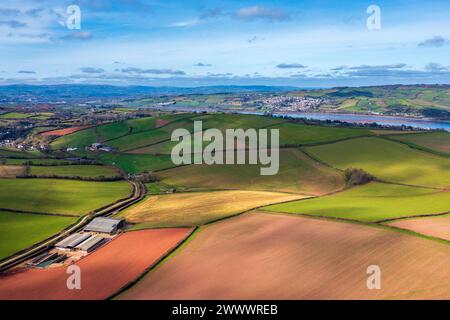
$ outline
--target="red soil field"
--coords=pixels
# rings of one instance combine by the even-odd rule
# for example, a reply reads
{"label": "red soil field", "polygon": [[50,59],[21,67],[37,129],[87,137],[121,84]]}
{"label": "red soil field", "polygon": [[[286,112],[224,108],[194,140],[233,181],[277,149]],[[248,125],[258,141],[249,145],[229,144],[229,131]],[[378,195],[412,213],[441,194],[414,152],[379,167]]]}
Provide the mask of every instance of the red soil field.
{"label": "red soil field", "polygon": [[450,214],[448,215],[432,217],[426,217],[410,219],[404,219],[388,223],[389,225],[404,229],[409,230],[426,235],[435,237],[450,241]]}
{"label": "red soil field", "polygon": [[[379,227],[320,219],[258,212],[243,215],[204,227],[179,251],[144,277],[136,284],[117,298],[123,299],[422,299],[450,299],[450,246],[442,243]],[[381,270],[381,290],[371,290],[367,288],[367,267],[377,265]]]}
{"label": "red soil field", "polygon": [[171,122],[163,119],[156,119],[155,127],[158,128],[170,123]]}
{"label": "red soil field", "polygon": [[123,287],[140,276],[148,268],[190,234],[193,229],[181,228],[174,228],[170,229],[155,229],[129,232],[119,236],[106,245],[76,263],[81,269],[81,290],[71,290],[67,288],[66,282],[70,274],[66,274],[67,267],[61,267],[46,269],[31,269],[13,274],[1,275],[0,280],[0,300],[10,300],[14,299],[21,300],[54,300],[77,299],[89,300],[106,299]]}
{"label": "red soil field", "polygon": [[49,131],[44,132],[40,133],[40,135],[45,136],[62,136],[66,135],[85,129],[92,127],[92,125],[87,125],[85,126],[80,126],[67,128]]}

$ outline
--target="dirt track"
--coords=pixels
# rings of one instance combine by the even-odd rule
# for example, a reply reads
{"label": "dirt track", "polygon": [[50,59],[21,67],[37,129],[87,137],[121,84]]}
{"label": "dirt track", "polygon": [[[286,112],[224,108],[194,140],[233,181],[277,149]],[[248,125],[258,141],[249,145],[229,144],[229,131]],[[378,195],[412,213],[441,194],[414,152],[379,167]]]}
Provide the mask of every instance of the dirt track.
{"label": "dirt track", "polygon": [[64,267],[41,270],[35,269],[13,274],[0,276],[0,300],[25,299],[53,300],[66,299],[106,299],[122,287],[135,279],[157,260],[189,235],[192,229],[160,229],[156,230],[147,230],[125,233],[75,264],[81,268],[81,290],[68,290],[66,284],[68,276]]}
{"label": "dirt track", "polygon": [[[385,229],[355,224],[274,214],[252,213],[220,222],[203,228],[183,249],[145,277],[136,285],[121,295],[121,299],[385,299],[450,298],[450,246],[437,242]],[[368,265],[379,265],[382,273],[382,290],[372,290],[366,288]]]}

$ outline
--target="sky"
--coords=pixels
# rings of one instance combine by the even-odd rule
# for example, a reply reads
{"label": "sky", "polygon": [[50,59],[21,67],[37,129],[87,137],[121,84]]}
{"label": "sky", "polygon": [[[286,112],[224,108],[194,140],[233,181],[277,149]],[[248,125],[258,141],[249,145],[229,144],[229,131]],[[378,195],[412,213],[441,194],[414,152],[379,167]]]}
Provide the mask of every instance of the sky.
{"label": "sky", "polygon": [[[250,0],[205,1],[199,0],[18,0],[12,1],[0,0],[0,85],[21,83],[30,84],[60,84],[83,83],[96,84],[194,87],[213,85],[263,85],[292,86],[308,88],[342,86],[357,86],[391,84],[450,84],[450,0],[396,0],[382,1],[348,0],[344,1],[318,0],[282,0],[278,1]],[[79,8],[80,16],[74,15]]]}

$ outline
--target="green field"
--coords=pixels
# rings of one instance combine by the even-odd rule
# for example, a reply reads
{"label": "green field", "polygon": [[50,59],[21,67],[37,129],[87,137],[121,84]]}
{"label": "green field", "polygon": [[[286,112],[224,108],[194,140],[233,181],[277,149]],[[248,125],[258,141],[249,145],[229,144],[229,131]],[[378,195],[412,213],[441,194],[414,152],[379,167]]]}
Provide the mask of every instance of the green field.
{"label": "green field", "polygon": [[271,176],[260,176],[260,165],[195,165],[183,166],[161,172],[158,175],[164,183],[177,186],[223,189],[260,190],[290,192],[309,194],[322,194],[341,189],[344,185],[343,174],[335,170],[313,161],[301,151],[297,149],[280,149],[280,166],[278,174]]}
{"label": "green field", "polygon": [[55,179],[0,179],[0,208],[13,210],[24,211],[48,213],[55,213],[77,215],[82,215],[120,199],[128,196],[131,192],[131,186],[126,182],[121,181],[117,182],[95,182]]}
{"label": "green field", "polygon": [[162,156],[145,155],[129,154],[113,154],[110,153],[106,154],[101,154],[99,159],[102,163],[119,167],[119,168],[128,173],[134,174],[139,173],[146,171],[150,172],[151,171],[166,169],[171,168],[175,166],[171,160],[171,157],[166,155]]}
{"label": "green field", "polygon": [[362,221],[377,221],[387,219],[417,215],[442,213],[450,211],[450,191],[442,192],[431,189],[379,183],[371,183],[366,185],[353,188],[343,192],[323,197],[298,201],[265,207],[264,210],[276,212],[281,212],[321,216],[350,219]]}
{"label": "green field", "polygon": [[145,131],[125,136],[108,142],[108,146],[118,149],[119,151],[123,151],[135,149],[143,146],[161,141],[166,139],[170,139],[170,132],[162,129],[153,129],[155,130]]}
{"label": "green field", "polygon": [[280,128],[280,145],[293,145],[312,144],[338,140],[348,138],[372,134],[369,130],[361,129],[343,128],[309,125],[296,124],[292,123],[287,123],[285,124],[277,125],[270,128]]}
{"label": "green field", "polygon": [[[63,149],[69,147],[81,147],[90,145],[96,142],[104,142],[109,146],[118,147],[125,146],[130,141],[134,141],[125,137],[130,137],[148,131],[159,130],[155,128],[157,118],[149,117],[126,120],[98,126],[80,131],[64,136],[58,138],[51,143],[52,150]],[[185,114],[178,114],[165,116],[158,118],[168,121],[175,121],[191,115]],[[119,139],[124,139],[123,142]],[[119,140],[119,143],[114,141]]]}
{"label": "green field", "polygon": [[75,222],[78,218],[72,217],[52,216],[48,215],[26,214],[0,211],[0,260],[14,253],[24,249],[34,244],[44,240],[64,229]]}
{"label": "green field", "polygon": [[23,119],[28,118],[32,116],[32,114],[22,113],[11,112],[9,113],[1,114],[0,117],[0,119]]}
{"label": "green field", "polygon": [[107,166],[83,165],[66,165],[62,166],[30,166],[29,175],[36,176],[49,176],[72,177],[92,178],[107,177],[116,177],[120,176],[120,172],[115,168]]}
{"label": "green field", "polygon": [[29,159],[23,158],[25,159],[13,158],[10,158],[6,159],[6,164],[11,165],[22,165],[26,164],[35,165],[67,165],[72,164],[72,162],[67,160],[58,159],[44,158],[35,158]]}
{"label": "green field", "polygon": [[45,155],[44,154],[38,151],[31,151],[23,152],[16,149],[0,148],[0,157],[5,157],[24,158],[33,158],[42,157]]}
{"label": "green field", "polygon": [[[207,129],[215,125],[224,132],[226,128],[239,128],[239,124],[244,130],[253,125],[257,128],[262,127],[266,127],[269,129],[280,129],[280,146],[291,146],[309,144],[321,143],[329,141],[334,141],[348,138],[368,135],[372,135],[372,131],[361,129],[342,128],[319,126],[298,124],[292,123],[281,123],[269,121],[267,117],[258,117],[262,120],[258,123],[254,116],[246,116],[246,120],[236,123],[235,119],[235,115],[216,115],[208,120],[205,116],[204,125]],[[131,151],[131,153],[142,154],[170,154],[173,147],[180,142],[165,141],[149,146]],[[204,142],[203,146],[209,145],[209,142]],[[193,137],[190,144],[193,145]],[[270,146],[270,138],[268,142]]]}
{"label": "green field", "polygon": [[410,144],[416,146],[429,149],[445,154],[450,155],[450,132],[430,132],[432,133],[409,134],[405,135],[401,135],[391,136],[391,138],[396,140]]}
{"label": "green field", "polygon": [[62,149],[69,147],[76,147],[80,148],[89,145],[97,141],[97,136],[94,128],[88,128],[90,129],[85,129],[71,134],[60,137],[53,141],[50,145],[53,150]]}
{"label": "green field", "polygon": [[357,168],[361,168],[381,179],[387,181],[421,186],[440,187],[446,187],[450,186],[450,159],[413,149],[406,145],[378,138],[359,138],[331,144],[305,148],[307,151],[320,160],[340,169],[345,169],[350,167]]}
{"label": "green field", "polygon": [[[244,129],[251,128],[261,128],[277,124],[283,121],[283,120],[266,117],[251,115],[217,114],[211,115],[201,115],[191,116],[191,118],[181,119],[163,127],[122,137],[109,142],[109,145],[123,151],[128,151],[132,150],[137,153],[159,153],[170,154],[170,149],[177,143],[169,141],[172,133],[175,129],[180,128],[186,129],[192,133],[194,129],[194,121],[202,121],[203,129],[214,128],[224,131],[227,129],[240,128]],[[159,143],[165,151],[161,152],[157,151],[153,152],[150,145]]]}

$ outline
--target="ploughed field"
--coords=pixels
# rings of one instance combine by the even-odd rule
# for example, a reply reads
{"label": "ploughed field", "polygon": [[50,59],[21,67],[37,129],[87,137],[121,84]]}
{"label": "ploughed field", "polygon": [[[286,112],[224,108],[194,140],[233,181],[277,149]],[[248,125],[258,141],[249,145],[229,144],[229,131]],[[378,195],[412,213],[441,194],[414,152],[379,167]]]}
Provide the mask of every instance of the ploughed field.
{"label": "ploughed field", "polygon": [[428,236],[430,236],[450,241],[450,214],[446,214],[448,215],[425,217],[406,219],[404,219],[388,223],[388,225],[407,230],[412,231]]}
{"label": "ploughed field", "polygon": [[14,166],[6,165],[0,165],[0,178],[14,178],[19,175],[23,174],[25,172],[25,168],[21,166],[13,165]]}
{"label": "ploughed field", "polygon": [[136,279],[152,265],[190,234],[191,229],[181,229],[174,229],[145,230],[126,233],[119,236],[86,257],[80,260],[75,264],[81,269],[82,285],[80,290],[69,290],[66,284],[68,276],[66,267],[58,267],[46,269],[30,269],[0,276],[0,300],[64,300],[68,299],[85,300],[106,299]]}
{"label": "ploughed field", "polygon": [[[135,285],[120,295],[119,299],[379,299],[450,298],[450,267],[450,249],[448,245],[386,229],[354,224],[291,216],[256,212],[229,219],[201,228],[190,241],[157,268],[151,271]],[[367,279],[367,267],[371,265],[378,265],[382,271],[382,290],[368,290],[366,285]]]}
{"label": "ploughed field", "polygon": [[43,136],[63,136],[82,130],[83,130],[88,128],[92,126],[76,126],[78,127],[73,127],[61,129],[54,130],[41,132],[40,134]]}
{"label": "ploughed field", "polygon": [[194,226],[201,225],[209,222],[231,216],[244,211],[264,205],[279,202],[296,200],[303,197],[298,195],[270,192],[248,191],[217,191],[213,192],[192,192],[176,194],[148,196],[143,201],[124,211],[119,215],[132,223],[137,223],[136,228],[161,227]]}
{"label": "ploughed field", "polygon": [[12,210],[33,212],[76,215],[83,215],[89,212],[112,203],[116,201],[129,196],[131,192],[131,187],[129,183],[124,181],[105,182],[82,181],[58,179],[0,179],[0,208]]}

